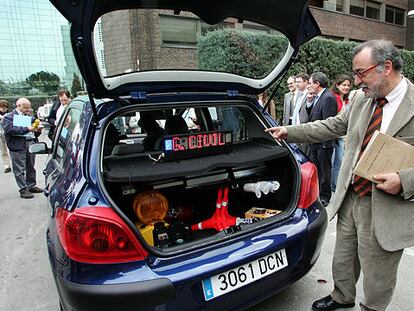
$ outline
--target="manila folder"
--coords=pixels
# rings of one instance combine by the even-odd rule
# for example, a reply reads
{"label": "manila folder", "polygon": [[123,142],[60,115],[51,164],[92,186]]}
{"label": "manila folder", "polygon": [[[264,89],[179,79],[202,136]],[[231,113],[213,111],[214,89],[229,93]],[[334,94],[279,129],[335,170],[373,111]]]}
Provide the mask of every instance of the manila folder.
{"label": "manila folder", "polygon": [[374,182],[373,177],[374,175],[382,173],[392,173],[402,169],[414,167],[414,146],[386,134],[376,131],[367,146],[367,147],[355,167],[354,174],[358,175]]}

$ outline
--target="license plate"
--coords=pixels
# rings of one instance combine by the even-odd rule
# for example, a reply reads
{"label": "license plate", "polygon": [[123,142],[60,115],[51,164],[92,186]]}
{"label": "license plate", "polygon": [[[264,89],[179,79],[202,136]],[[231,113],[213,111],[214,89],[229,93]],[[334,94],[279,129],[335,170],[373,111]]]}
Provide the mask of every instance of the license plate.
{"label": "license plate", "polygon": [[209,278],[202,281],[202,285],[205,299],[207,301],[232,291],[258,280],[264,277],[282,269],[288,266],[288,263],[285,248],[278,251],[241,266],[227,271]]}

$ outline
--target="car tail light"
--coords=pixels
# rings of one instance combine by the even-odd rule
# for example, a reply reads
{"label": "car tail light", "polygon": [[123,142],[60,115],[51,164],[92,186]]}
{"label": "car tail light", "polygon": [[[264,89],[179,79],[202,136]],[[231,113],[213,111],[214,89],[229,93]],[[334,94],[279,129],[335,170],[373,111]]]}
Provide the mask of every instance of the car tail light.
{"label": "car tail light", "polygon": [[72,212],[59,208],[56,214],[56,222],[58,235],[61,243],[68,256],[76,261],[88,263],[118,263],[139,260],[143,260],[148,254],[138,241],[132,232],[123,221],[112,209],[105,207],[84,207],[76,209]]}
{"label": "car tail light", "polygon": [[318,199],[319,193],[319,189],[318,174],[316,166],[311,162],[307,162],[301,165],[301,184],[300,195],[298,205],[299,208],[307,208]]}

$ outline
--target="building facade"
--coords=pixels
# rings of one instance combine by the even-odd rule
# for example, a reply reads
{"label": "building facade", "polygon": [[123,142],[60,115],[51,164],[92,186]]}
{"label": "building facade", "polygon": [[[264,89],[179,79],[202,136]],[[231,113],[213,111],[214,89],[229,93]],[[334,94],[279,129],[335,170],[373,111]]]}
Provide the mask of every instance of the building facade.
{"label": "building facade", "polygon": [[380,1],[364,0],[330,0],[326,1],[320,0],[309,0],[312,12],[320,26],[323,36],[334,39],[355,41],[359,42],[374,39],[385,39],[390,40],[397,46],[401,48],[406,48],[406,35],[408,0],[384,0]]}
{"label": "building facade", "polygon": [[[98,61],[105,64],[102,72],[111,75],[132,71],[138,71],[154,69],[175,69],[179,68],[192,69],[197,68],[197,39],[209,30],[220,28],[235,28],[251,32],[273,33],[270,29],[256,24],[238,21],[230,18],[213,27],[206,24],[190,13],[185,12],[175,15],[171,12],[159,10],[133,10],[110,13],[102,17],[99,23],[99,28],[101,39],[101,50],[96,52]],[[364,0],[309,0],[311,10],[321,29],[323,37],[333,39],[360,42],[372,39],[385,39],[390,40],[397,46],[401,48],[410,48],[414,39],[414,35],[410,36],[408,24],[414,21],[407,19],[408,6],[413,0],[382,0],[378,1]],[[127,58],[130,64],[128,68],[120,68]]]}
{"label": "building facade", "polygon": [[62,84],[71,87],[74,75],[80,76],[72,51],[69,34],[69,26],[66,20],[51,4],[48,0],[0,0],[0,80],[6,83],[10,83],[23,81],[32,74],[42,71],[53,73],[58,75]]}
{"label": "building facade", "polygon": [[[414,15],[407,19],[407,25],[406,44],[406,48],[410,50],[414,50]],[[408,7],[408,11],[414,10],[414,0],[409,0]]]}

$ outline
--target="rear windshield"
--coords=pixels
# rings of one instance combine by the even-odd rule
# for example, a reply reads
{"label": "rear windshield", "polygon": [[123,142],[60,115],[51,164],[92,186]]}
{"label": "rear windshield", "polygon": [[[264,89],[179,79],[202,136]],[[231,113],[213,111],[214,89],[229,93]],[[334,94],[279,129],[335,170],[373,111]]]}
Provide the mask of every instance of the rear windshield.
{"label": "rear windshield", "polygon": [[136,9],[110,12],[102,16],[94,26],[94,40],[95,56],[102,76],[107,77],[134,72],[154,70],[198,70],[228,72],[251,78],[262,78],[275,68],[287,51],[289,43],[286,37],[277,31],[266,26],[248,21],[241,21],[234,18],[228,18],[219,23],[212,25],[206,23],[192,13],[183,11],[179,13],[167,10]]}
{"label": "rear windshield", "polygon": [[[167,152],[181,147],[184,151],[188,149],[198,149],[197,157],[209,152],[213,144],[221,143],[223,153],[227,150],[224,145],[233,145],[261,137],[270,139],[269,135],[264,132],[264,126],[260,120],[257,113],[245,105],[224,106],[198,106],[167,109],[141,110],[122,114],[115,117],[108,126],[105,133],[104,156],[114,155],[113,151],[114,145],[130,145],[121,147],[128,153]],[[172,148],[172,142],[179,144]]]}

